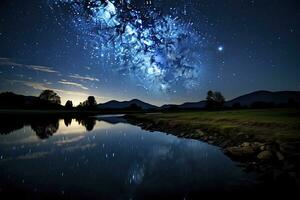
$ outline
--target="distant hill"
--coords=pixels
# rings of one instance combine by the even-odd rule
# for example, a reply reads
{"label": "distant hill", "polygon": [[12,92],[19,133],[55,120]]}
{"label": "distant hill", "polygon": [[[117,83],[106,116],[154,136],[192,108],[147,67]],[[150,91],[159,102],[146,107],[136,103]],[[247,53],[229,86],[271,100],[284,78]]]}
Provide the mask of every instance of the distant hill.
{"label": "distant hill", "polygon": [[171,104],[167,104],[160,107],[162,109],[169,109],[173,108],[186,109],[200,109],[205,107],[206,103],[206,101],[202,101],[198,102],[187,102],[179,105]]}
{"label": "distant hill", "polygon": [[226,102],[225,105],[230,107],[234,105],[239,103],[242,106],[249,106],[254,103],[257,102],[273,103],[278,105],[281,104],[286,104],[292,101],[299,103],[300,103],[300,92],[296,91],[281,91],[277,92],[263,91],[257,91],[244,95],[240,96],[232,100]]}
{"label": "distant hill", "polygon": [[119,101],[113,100],[102,104],[98,104],[97,107],[100,109],[124,109],[129,107],[134,104],[141,108],[146,110],[150,109],[154,109],[158,107],[144,102],[137,99],[132,99],[134,100],[126,101]]}
{"label": "distant hill", "polygon": [[[244,95],[243,95],[228,101],[225,104],[225,106],[231,107],[236,104],[240,104],[242,106],[250,106],[254,103],[260,102],[267,103],[274,103],[275,105],[286,104],[287,104],[292,101],[296,103],[300,103],[300,92],[296,91],[281,91],[277,92],[263,91],[257,91]],[[206,103],[205,99],[204,101],[196,102],[189,102],[178,105],[172,104],[167,104],[160,107],[162,109],[173,109],[171,108],[178,109],[201,109],[205,108]]]}
{"label": "distant hill", "polygon": [[[247,106],[249,107],[256,103],[259,105],[262,103],[271,103],[277,105],[281,105],[291,103],[291,102],[300,104],[300,91],[281,91],[277,92],[263,91],[257,91],[244,95],[240,96],[226,102],[224,106],[231,107],[238,104],[241,106]],[[0,93],[0,109],[59,109],[64,107],[60,105],[52,104],[49,102],[33,96],[27,96],[15,94],[11,92]],[[98,109],[125,109],[129,108],[133,105],[141,108],[145,110],[154,109],[191,109],[201,109],[205,108],[206,101],[193,102],[189,102],[178,105],[172,104],[167,104],[160,107],[155,106],[137,99],[135,99],[128,101],[118,101],[114,100],[104,103],[96,105]]]}

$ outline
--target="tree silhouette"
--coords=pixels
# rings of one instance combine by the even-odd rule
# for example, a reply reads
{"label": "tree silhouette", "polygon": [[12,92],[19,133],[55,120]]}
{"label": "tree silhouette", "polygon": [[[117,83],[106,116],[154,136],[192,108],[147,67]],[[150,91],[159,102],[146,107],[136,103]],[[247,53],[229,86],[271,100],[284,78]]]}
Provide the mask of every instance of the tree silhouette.
{"label": "tree silhouette", "polygon": [[221,93],[222,92],[215,92],[214,95],[215,93],[214,97],[215,95],[215,100],[216,108],[218,109],[223,108],[225,102],[225,98],[224,97]]}
{"label": "tree silhouette", "polygon": [[73,104],[71,100],[68,100],[65,105],[65,108],[70,109],[74,108],[73,107]]}
{"label": "tree silhouette", "polygon": [[31,128],[35,131],[37,136],[41,139],[46,139],[48,138],[57,132],[59,128],[59,120],[57,119],[44,119],[40,120],[35,120],[35,121],[31,123]]}
{"label": "tree silhouette", "polygon": [[64,119],[64,123],[67,127],[71,125],[72,123],[72,118],[70,117],[65,117]]}
{"label": "tree silhouette", "polygon": [[206,102],[206,108],[209,109],[213,109],[214,105],[214,93],[212,91],[208,91],[207,93]]}
{"label": "tree silhouette", "polygon": [[94,96],[89,96],[87,100],[88,104],[88,106],[92,107],[97,105],[97,103]]}
{"label": "tree silhouette", "polygon": [[40,94],[39,98],[42,100],[44,100],[54,104],[61,104],[61,100],[60,98],[54,91],[50,90],[45,90]]}
{"label": "tree silhouette", "polygon": [[209,109],[219,109],[223,108],[225,102],[225,98],[224,97],[221,93],[222,92],[218,92],[208,91],[206,101],[206,108]]}
{"label": "tree silhouette", "polygon": [[88,99],[81,104],[80,103],[79,107],[92,108],[98,105],[97,104],[97,103],[94,96],[89,96]]}
{"label": "tree silhouette", "polygon": [[94,127],[96,124],[96,120],[92,118],[88,117],[84,117],[86,118],[76,118],[76,121],[81,125],[85,127],[87,131],[92,131]]}

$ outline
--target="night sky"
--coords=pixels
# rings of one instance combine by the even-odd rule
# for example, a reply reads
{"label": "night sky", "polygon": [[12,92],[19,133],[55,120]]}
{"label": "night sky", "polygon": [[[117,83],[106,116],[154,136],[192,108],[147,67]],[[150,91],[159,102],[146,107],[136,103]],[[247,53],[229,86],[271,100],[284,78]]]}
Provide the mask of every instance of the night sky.
{"label": "night sky", "polygon": [[38,95],[43,89],[54,89],[62,98],[62,103],[71,98],[75,105],[86,99],[88,95],[94,95],[99,103],[113,99],[126,100],[137,98],[158,105],[169,103],[179,103],[189,101],[199,101],[204,99],[208,90],[221,91],[227,99],[257,90],[300,90],[300,4],[298,0],[189,0],[115,1],[103,2],[95,0],[0,0],[0,92],[9,91],[26,95]]}

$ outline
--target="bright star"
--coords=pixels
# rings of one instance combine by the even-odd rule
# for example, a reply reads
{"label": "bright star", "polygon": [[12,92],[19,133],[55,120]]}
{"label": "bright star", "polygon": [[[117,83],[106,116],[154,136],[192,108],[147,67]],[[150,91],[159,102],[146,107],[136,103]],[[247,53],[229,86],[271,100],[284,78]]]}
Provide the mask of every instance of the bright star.
{"label": "bright star", "polygon": [[219,46],[218,49],[218,51],[222,52],[224,49],[224,47],[223,46]]}

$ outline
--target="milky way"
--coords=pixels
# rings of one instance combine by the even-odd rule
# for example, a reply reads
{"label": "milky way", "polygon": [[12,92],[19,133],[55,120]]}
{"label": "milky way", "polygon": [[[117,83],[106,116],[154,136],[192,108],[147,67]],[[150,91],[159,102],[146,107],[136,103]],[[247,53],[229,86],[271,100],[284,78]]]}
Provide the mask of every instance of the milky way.
{"label": "milky way", "polygon": [[128,0],[112,1],[87,0],[83,1],[77,0],[51,0],[49,5],[54,9],[60,9],[71,16],[70,23],[78,32],[81,39],[85,41],[86,48],[92,49],[91,57],[95,59],[104,59],[109,60],[112,65],[111,70],[117,71],[121,74],[137,81],[139,85],[149,91],[170,92],[174,88],[180,86],[189,89],[199,86],[203,64],[203,54],[207,41],[200,33],[192,28],[192,23],[183,21],[180,17],[180,14],[175,8],[171,14],[165,14],[161,11],[153,6],[149,5],[136,5]]}

